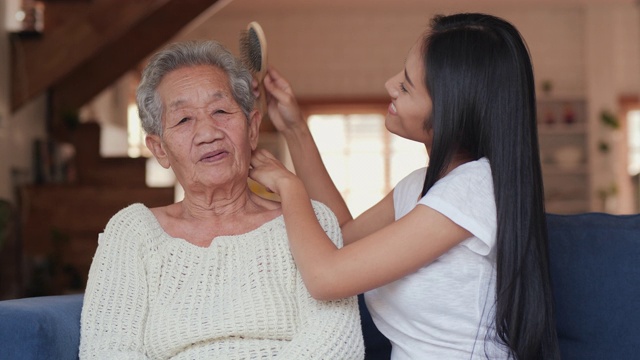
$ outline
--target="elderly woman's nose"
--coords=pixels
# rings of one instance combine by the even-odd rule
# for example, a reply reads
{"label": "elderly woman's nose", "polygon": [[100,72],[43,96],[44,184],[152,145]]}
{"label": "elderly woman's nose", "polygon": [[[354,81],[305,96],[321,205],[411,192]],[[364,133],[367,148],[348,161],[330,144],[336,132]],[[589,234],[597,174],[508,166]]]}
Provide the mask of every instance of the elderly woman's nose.
{"label": "elderly woman's nose", "polygon": [[222,132],[219,125],[217,121],[208,116],[200,116],[196,121],[196,140],[199,142],[210,142],[216,140],[222,136]]}

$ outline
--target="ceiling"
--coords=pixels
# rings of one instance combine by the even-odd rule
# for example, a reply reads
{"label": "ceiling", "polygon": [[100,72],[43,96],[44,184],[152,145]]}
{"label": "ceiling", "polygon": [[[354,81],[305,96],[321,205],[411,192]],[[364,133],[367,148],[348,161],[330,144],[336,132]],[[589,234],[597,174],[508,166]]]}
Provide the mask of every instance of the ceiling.
{"label": "ceiling", "polygon": [[254,12],[259,11],[272,11],[285,8],[289,10],[302,9],[306,10],[319,8],[326,9],[330,8],[337,9],[349,9],[365,7],[369,9],[375,8],[386,9],[421,7],[427,5],[435,7],[444,6],[463,6],[480,5],[492,7],[493,6],[517,6],[538,5],[563,7],[570,6],[598,5],[631,4],[640,4],[640,0],[232,0],[225,9],[225,11],[234,11],[243,12],[250,11]]}

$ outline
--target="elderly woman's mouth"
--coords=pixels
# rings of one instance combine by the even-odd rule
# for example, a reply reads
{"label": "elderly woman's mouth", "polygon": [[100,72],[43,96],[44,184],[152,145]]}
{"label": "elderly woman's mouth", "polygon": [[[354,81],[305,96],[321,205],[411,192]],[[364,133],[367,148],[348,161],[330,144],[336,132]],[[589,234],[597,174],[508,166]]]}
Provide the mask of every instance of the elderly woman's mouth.
{"label": "elderly woman's mouth", "polygon": [[200,159],[200,161],[205,162],[212,162],[217,161],[224,158],[228,156],[228,152],[224,150],[217,150],[219,151],[215,151],[209,152],[203,155]]}

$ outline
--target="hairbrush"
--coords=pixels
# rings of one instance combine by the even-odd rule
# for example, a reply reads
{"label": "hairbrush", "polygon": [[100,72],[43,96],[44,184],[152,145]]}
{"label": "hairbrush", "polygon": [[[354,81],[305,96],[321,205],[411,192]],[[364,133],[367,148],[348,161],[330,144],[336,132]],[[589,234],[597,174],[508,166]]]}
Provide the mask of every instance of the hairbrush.
{"label": "hairbrush", "polygon": [[259,97],[258,108],[263,117],[266,115],[266,96],[263,82],[267,69],[267,45],[264,33],[258,22],[254,21],[249,23],[246,30],[241,34],[240,41],[240,47],[241,59],[252,73],[258,83]]}

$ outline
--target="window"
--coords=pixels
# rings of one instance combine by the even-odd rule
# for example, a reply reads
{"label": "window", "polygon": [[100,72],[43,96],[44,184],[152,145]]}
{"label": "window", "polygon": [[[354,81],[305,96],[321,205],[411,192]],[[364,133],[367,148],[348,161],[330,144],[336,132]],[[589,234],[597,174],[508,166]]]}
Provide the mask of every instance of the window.
{"label": "window", "polygon": [[427,154],[423,144],[405,139],[387,132],[384,123],[386,118],[379,113],[366,113],[348,114],[314,114],[308,117],[308,123],[326,167],[336,186],[343,196],[353,216],[356,217],[383,198],[400,180],[414,170],[427,165]]}
{"label": "window", "polygon": [[145,141],[145,135],[141,125],[141,121],[138,115],[138,106],[134,103],[130,103],[127,109],[128,141],[128,156],[134,158],[142,156],[147,157],[151,157],[151,153],[146,146]]}
{"label": "window", "polygon": [[620,107],[620,115],[623,120],[619,122],[620,128],[618,139],[619,147],[622,151],[618,153],[616,161],[620,163],[619,169],[616,174],[616,186],[617,193],[616,204],[617,206],[616,213],[623,214],[630,214],[637,213],[640,208],[640,98],[636,95],[621,96],[619,101]]}
{"label": "window", "polygon": [[152,155],[151,151],[147,148],[145,140],[146,135],[141,125],[141,121],[138,115],[138,109],[136,103],[130,103],[127,110],[128,140],[128,156],[133,158],[142,157],[147,157],[145,175],[145,181],[147,186],[152,187],[175,187],[176,191],[175,200],[178,201],[182,199],[184,195],[180,186],[177,184],[175,176],[172,170],[163,168]]}

